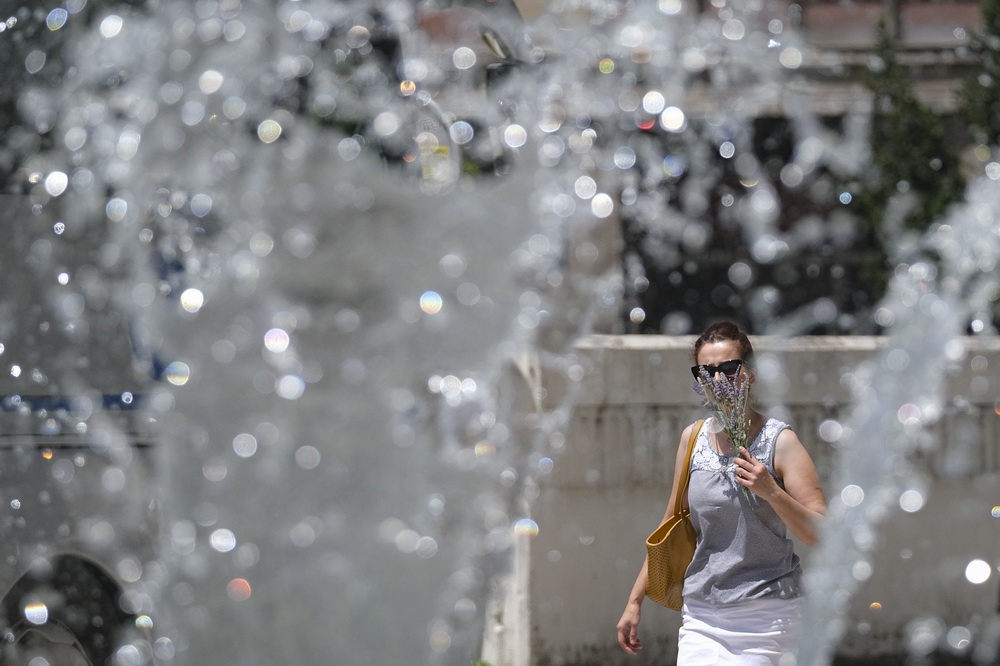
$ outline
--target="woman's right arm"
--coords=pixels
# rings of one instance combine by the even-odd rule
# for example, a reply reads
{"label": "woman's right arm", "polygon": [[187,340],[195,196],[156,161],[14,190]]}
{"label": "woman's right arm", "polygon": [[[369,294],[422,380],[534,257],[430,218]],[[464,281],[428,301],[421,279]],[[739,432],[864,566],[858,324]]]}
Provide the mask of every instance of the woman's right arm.
{"label": "woman's right arm", "polygon": [[[645,559],[631,591],[623,614],[617,625],[617,631],[618,641],[623,650],[630,654],[636,654],[642,647],[638,634],[638,629],[642,603],[645,597],[647,578],[648,559]],[[684,429],[677,450],[672,486],[663,521],[671,516],[676,496],[680,491],[678,484],[686,459],[687,445],[692,431],[693,423]],[[686,497],[683,504],[687,506]]]}

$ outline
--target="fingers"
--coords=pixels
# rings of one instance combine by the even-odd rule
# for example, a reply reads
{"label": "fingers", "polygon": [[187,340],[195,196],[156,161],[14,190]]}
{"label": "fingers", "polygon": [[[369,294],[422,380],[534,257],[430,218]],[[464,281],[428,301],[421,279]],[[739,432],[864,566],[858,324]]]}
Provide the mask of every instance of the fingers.
{"label": "fingers", "polygon": [[[734,476],[739,483],[749,486],[753,484],[760,475],[763,467],[764,466],[755,459],[748,460],[737,456],[734,460]],[[746,450],[741,447],[742,452]]]}
{"label": "fingers", "polygon": [[734,477],[736,482],[745,488],[762,497],[768,497],[773,491],[775,484],[766,466],[751,455],[744,447],[740,447],[741,454],[746,457],[734,457]]}
{"label": "fingers", "polygon": [[621,648],[626,652],[633,655],[643,648],[634,625],[629,625],[618,629],[618,641]]}
{"label": "fingers", "polygon": [[760,473],[764,469],[764,465],[750,454],[745,447],[740,447],[741,456],[734,457],[734,464],[738,467],[750,472]]}

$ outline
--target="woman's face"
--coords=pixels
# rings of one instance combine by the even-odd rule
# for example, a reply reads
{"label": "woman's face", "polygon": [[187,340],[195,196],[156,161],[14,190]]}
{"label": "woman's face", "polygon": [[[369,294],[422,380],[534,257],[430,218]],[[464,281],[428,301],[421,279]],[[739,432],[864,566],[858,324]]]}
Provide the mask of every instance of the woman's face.
{"label": "woman's face", "polygon": [[[726,361],[735,360],[742,360],[738,343],[734,341],[718,341],[706,343],[699,349],[697,356],[697,365],[705,365],[716,366]],[[740,377],[746,377],[748,372],[752,384],[754,377],[745,366],[740,371]]]}
{"label": "woman's face", "polygon": [[697,357],[697,364],[702,365],[717,365],[725,361],[742,359],[741,357],[738,345],[735,341],[718,341],[704,344],[698,352]]}

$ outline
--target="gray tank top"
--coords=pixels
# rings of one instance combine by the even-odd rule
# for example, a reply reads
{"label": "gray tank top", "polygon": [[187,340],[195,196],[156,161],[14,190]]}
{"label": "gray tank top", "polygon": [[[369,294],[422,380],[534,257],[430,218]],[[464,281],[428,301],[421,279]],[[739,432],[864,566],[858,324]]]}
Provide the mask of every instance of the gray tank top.
{"label": "gray tank top", "polygon": [[[792,542],[786,535],[786,526],[768,503],[751,492],[749,500],[735,479],[733,456],[720,456],[711,449],[708,435],[712,418],[703,425],[696,442],[691,464],[691,475],[688,496],[692,519],[698,538],[694,557],[686,572],[683,595],[715,605],[731,604],[762,598],[794,598],[800,596],[801,567]],[[785,487],[774,471],[774,450],[778,434],[790,425],[774,419],[767,419],[759,434],[748,447],[752,455],[765,464],[780,486]]]}

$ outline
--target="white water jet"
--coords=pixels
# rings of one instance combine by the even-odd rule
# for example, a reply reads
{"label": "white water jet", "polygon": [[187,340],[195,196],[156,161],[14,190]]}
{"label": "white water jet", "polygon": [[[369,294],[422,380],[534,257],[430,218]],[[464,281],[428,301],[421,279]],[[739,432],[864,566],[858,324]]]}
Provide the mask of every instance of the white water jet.
{"label": "white water jet", "polygon": [[[923,249],[935,252],[942,258],[940,271],[919,253],[900,264],[876,315],[884,318],[888,331],[884,348],[872,364],[857,368],[849,377],[855,404],[843,424],[843,433],[836,444],[841,448],[832,487],[844,490],[831,499],[819,549],[811,556],[808,580],[809,587],[797,664],[829,664],[838,639],[844,633],[847,603],[863,579],[857,575],[856,565],[867,562],[882,523],[907,491],[918,492],[924,502],[928,492],[914,458],[938,449],[940,442],[932,430],[971,396],[948,395],[947,374],[966,359],[964,339],[970,321],[988,322],[989,305],[998,288],[997,265],[1000,260],[1000,238],[995,221],[1000,217],[1000,192],[995,177],[983,176],[970,186],[966,201],[927,233],[922,243]],[[956,439],[952,463],[960,469],[971,464],[971,453],[991,444],[983,439],[987,434],[968,427]],[[985,636],[974,655],[977,663],[994,663],[1000,649],[997,627],[984,620]],[[982,390],[995,390],[996,371]]]}

